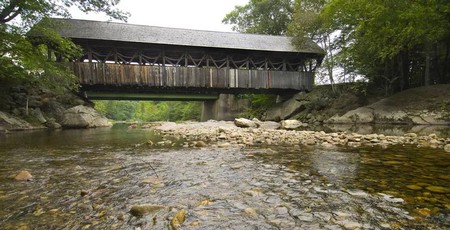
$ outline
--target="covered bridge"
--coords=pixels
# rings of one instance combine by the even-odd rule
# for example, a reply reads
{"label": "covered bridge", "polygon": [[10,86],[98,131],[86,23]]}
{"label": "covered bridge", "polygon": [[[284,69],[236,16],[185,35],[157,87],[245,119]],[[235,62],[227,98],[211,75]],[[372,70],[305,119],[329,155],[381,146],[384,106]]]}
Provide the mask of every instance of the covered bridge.
{"label": "covered bridge", "polygon": [[275,93],[289,91],[311,91],[314,80],[314,72],[324,56],[323,50],[311,41],[307,41],[303,49],[296,49],[291,43],[291,37],[194,30],[128,24],[122,23],[67,19],[52,19],[57,25],[57,32],[62,36],[70,39],[84,49],[84,55],[70,64],[84,91],[116,94],[117,92],[128,93],[187,93],[191,94],[246,93]]}

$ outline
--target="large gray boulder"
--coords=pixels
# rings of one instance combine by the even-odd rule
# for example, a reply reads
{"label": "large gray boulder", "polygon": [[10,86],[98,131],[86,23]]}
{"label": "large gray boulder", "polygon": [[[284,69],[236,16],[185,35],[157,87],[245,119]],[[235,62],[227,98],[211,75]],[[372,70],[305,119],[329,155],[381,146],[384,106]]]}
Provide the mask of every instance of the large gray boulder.
{"label": "large gray boulder", "polygon": [[450,121],[446,120],[444,112],[438,111],[416,110],[411,109],[406,111],[392,106],[386,106],[384,100],[382,100],[369,106],[357,108],[357,109],[349,111],[341,116],[336,115],[327,120],[326,123],[341,124],[355,123],[358,124],[372,123],[381,124],[401,124],[424,125],[449,125]]}
{"label": "large gray boulder", "polygon": [[267,110],[265,118],[266,121],[279,121],[291,118],[293,116],[304,110],[309,102],[304,99],[304,97],[305,93],[301,92],[284,102],[280,103],[279,103]]}
{"label": "large gray boulder", "polygon": [[100,114],[93,108],[81,105],[67,109],[64,113],[61,122],[61,126],[68,128],[86,128],[103,127],[107,127],[112,125],[108,120],[108,119]]}
{"label": "large gray boulder", "polygon": [[272,121],[278,121],[290,118],[295,115],[304,110],[309,102],[304,99],[304,97],[305,93],[301,92],[289,99],[270,108],[266,113],[266,115],[265,120]]}

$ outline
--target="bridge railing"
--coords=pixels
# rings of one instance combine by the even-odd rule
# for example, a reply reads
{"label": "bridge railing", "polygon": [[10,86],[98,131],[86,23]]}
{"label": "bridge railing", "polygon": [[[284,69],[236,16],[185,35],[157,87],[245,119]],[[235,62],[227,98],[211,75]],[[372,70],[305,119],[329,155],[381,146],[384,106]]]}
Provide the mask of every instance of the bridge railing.
{"label": "bridge railing", "polygon": [[79,78],[80,84],[85,85],[137,86],[152,87],[190,88],[210,88],[263,89],[278,89],[311,90],[314,82],[314,72],[283,71],[261,70],[233,69],[225,68],[189,67],[170,66],[154,65],[128,65],[111,63],[93,62],[73,62],[71,67],[75,75]]}

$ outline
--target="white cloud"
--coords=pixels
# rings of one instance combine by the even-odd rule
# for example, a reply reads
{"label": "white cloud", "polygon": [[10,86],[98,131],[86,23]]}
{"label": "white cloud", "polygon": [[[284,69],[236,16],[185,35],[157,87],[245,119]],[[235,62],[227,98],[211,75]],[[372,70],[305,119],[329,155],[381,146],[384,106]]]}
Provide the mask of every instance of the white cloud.
{"label": "white cloud", "polygon": [[[226,14],[233,10],[236,5],[244,5],[248,3],[248,0],[165,0],[121,0],[118,6],[119,9],[130,12],[132,16],[128,19],[128,23],[145,25],[205,30],[222,31],[231,31],[231,26],[222,24],[222,20]],[[109,19],[103,14],[86,14],[76,9],[71,9],[72,17],[78,19],[85,19],[105,21]]]}

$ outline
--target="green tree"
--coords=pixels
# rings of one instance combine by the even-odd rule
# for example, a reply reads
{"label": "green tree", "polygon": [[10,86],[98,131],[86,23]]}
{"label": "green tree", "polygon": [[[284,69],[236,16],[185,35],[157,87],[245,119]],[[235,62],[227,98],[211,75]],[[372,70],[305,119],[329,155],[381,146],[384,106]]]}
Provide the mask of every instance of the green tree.
{"label": "green tree", "polygon": [[235,31],[245,33],[253,33],[262,34],[279,35],[286,34],[288,25],[291,21],[293,10],[292,0],[250,0],[248,4],[243,6],[235,6],[234,10],[226,15],[222,22],[226,24],[230,24],[234,25],[232,29]]}
{"label": "green tree", "polygon": [[340,53],[343,57],[352,60],[353,69],[364,75],[372,82],[379,85],[384,85],[386,92],[390,92],[416,86],[449,82],[449,72],[447,67],[449,59],[450,21],[450,2],[445,0],[418,0],[414,1],[406,0],[389,1],[381,0],[365,0],[357,1],[331,0],[322,13],[328,21],[329,30],[340,31],[338,42],[344,47]]}
{"label": "green tree", "polygon": [[[123,20],[127,19],[128,14],[115,8],[119,0],[86,0],[82,1],[68,0],[1,0],[0,5],[0,82],[15,81],[36,82],[54,86],[74,86],[74,77],[64,64],[53,62],[49,62],[48,59],[56,59],[61,60],[62,58],[71,59],[80,54],[80,49],[70,41],[62,38],[53,30],[49,26],[47,19],[54,16],[59,17],[70,17],[69,7],[76,7],[85,12],[103,12],[112,18]],[[26,36],[31,28],[40,34],[40,38]],[[61,54],[58,57],[49,55],[49,50]]]}
{"label": "green tree", "polygon": [[298,47],[303,47],[306,38],[309,38],[319,44],[325,51],[325,55],[324,59],[316,77],[328,78],[334,93],[335,91],[335,70],[338,65],[335,55],[340,45],[331,37],[335,31],[327,25],[328,21],[321,12],[329,1],[330,0],[300,0],[295,2],[293,18],[289,26],[289,34],[293,35],[293,44]]}
{"label": "green tree", "polygon": [[95,101],[95,108],[109,119],[120,121],[137,121],[141,122],[164,121],[171,121],[200,120],[201,116],[201,102],[171,102],[173,101],[165,102],[141,101]]}

